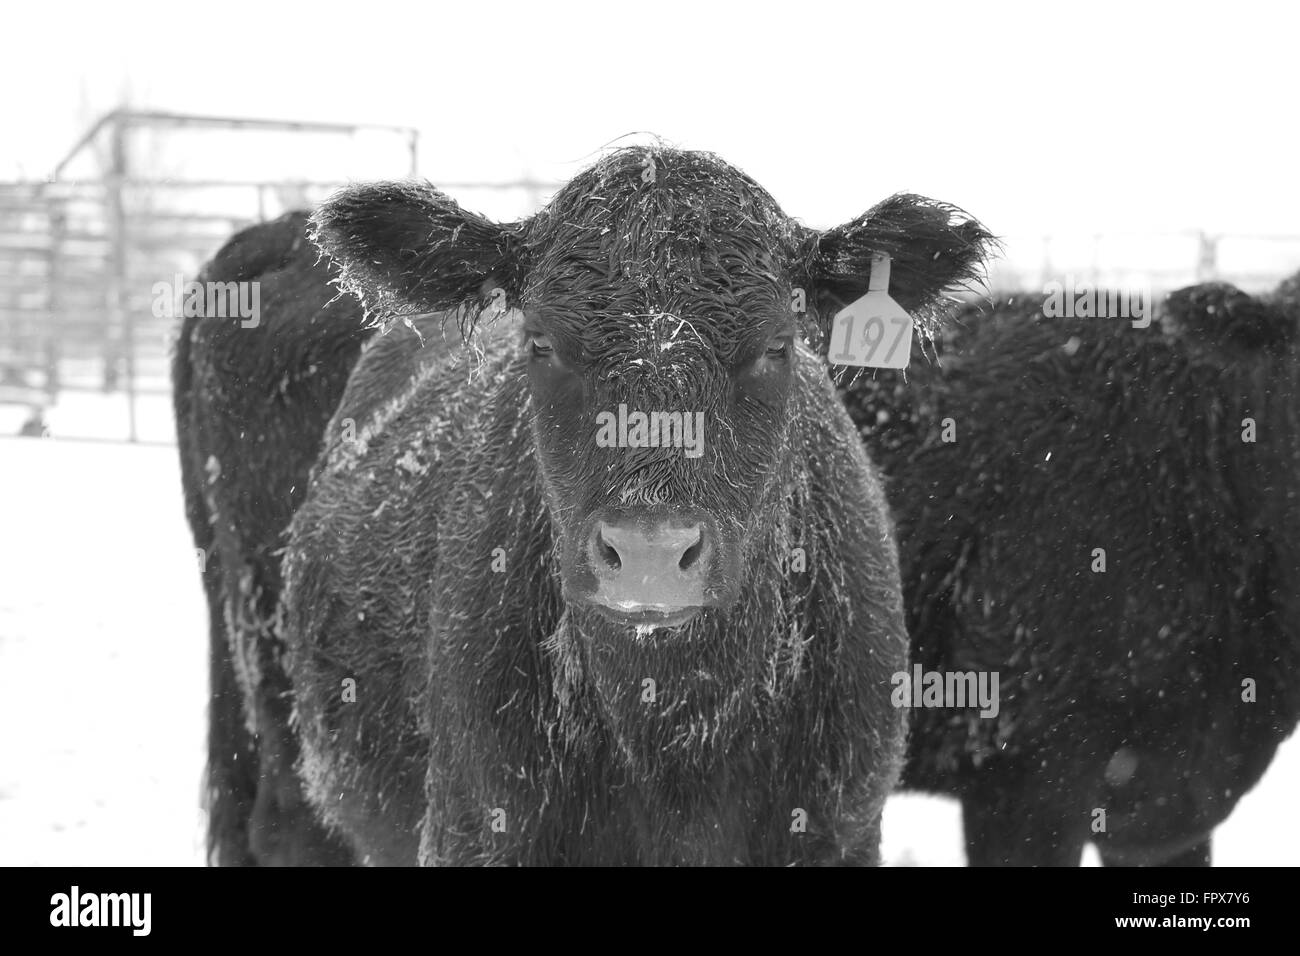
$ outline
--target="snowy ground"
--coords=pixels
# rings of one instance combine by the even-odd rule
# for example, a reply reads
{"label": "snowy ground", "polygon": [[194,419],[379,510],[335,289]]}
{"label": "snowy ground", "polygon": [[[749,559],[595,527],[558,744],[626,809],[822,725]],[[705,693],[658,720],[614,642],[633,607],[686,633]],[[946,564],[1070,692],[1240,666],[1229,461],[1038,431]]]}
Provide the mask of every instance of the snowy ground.
{"label": "snowy ground", "polygon": [[0,864],[201,864],[199,789],[203,757],[206,684],[205,616],[196,563],[185,524],[175,448],[0,438]]}
{"label": "snowy ground", "polygon": [[[199,791],[203,754],[206,684],[205,613],[196,565],[184,519],[175,449],[43,439],[0,439],[0,865],[200,865],[202,861]],[[1291,738],[1259,787],[1244,798],[1216,838],[1216,861],[1224,865],[1294,865],[1300,857],[1300,823],[1295,810],[1300,784],[1300,737]],[[960,816],[955,802],[937,798],[901,796],[890,799],[885,818],[885,857],[894,865],[962,865]],[[77,411],[69,408],[60,424],[70,426]]]}

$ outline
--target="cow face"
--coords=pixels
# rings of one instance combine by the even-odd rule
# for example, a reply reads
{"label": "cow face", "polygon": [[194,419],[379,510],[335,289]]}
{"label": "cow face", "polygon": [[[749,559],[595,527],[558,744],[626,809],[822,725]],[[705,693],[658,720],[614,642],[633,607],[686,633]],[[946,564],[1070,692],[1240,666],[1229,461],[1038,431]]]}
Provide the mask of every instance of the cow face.
{"label": "cow face", "polygon": [[727,609],[741,592],[761,530],[781,506],[790,469],[791,400],[803,364],[821,361],[803,340],[818,333],[820,315],[865,293],[875,252],[893,256],[891,293],[904,307],[921,314],[945,286],[968,277],[983,255],[986,232],[948,207],[918,197],[897,196],[843,227],[820,233],[790,221],[758,184],[712,155],[654,147],[617,151],[574,179],[539,214],[504,226],[474,216],[426,185],[394,184],[351,187],[315,214],[316,241],[342,268],[345,283],[379,315],[458,309],[473,322],[489,305],[508,306],[518,322],[517,373],[527,377],[536,452],[558,547],[565,599],[623,628],[677,627],[709,608]]}

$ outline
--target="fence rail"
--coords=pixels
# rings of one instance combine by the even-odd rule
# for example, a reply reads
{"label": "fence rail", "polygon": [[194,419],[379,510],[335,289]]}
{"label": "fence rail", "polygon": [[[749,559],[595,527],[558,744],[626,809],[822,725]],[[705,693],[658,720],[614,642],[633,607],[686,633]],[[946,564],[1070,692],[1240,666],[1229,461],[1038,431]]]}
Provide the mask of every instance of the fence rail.
{"label": "fence rail", "polygon": [[[351,174],[301,178],[293,170],[266,170],[264,176],[161,176],[133,152],[132,137],[146,133],[210,130],[227,137],[267,134],[334,138],[377,133],[394,139],[392,162],[365,171],[377,179],[416,173],[419,136],[412,128],[199,116],[118,110],[100,119],[79,139],[46,182],[0,182],[0,433],[42,434],[48,410],[57,405],[60,435],[137,440],[170,440],[167,355],[175,320],[153,315],[153,285],[179,275],[190,278],[233,232],[291,209],[311,207],[353,178]],[[1202,232],[1011,237],[1005,240],[1005,256],[990,269],[990,289],[1032,289],[1069,274],[1101,286],[1143,283],[1157,292],[1208,279],[1224,279],[1252,291],[1266,289],[1300,268],[1300,235],[1214,235]],[[557,185],[521,178],[497,182],[439,182],[444,189],[519,192],[529,212]],[[120,425],[96,423],[106,403],[114,407]]]}
{"label": "fence rail", "polygon": [[1264,292],[1300,269],[1300,234],[1213,233],[1188,230],[1173,232],[1112,232],[1107,234],[1015,236],[1004,239],[1004,256],[990,268],[989,287],[997,291],[1039,288],[1068,274],[1097,286],[1128,286],[1140,284],[1162,293],[1197,282],[1225,281],[1251,292]]}
{"label": "fence rail", "polygon": [[[175,320],[153,314],[153,285],[179,275],[191,277],[233,232],[293,208],[318,202],[348,179],[340,175],[315,181],[272,172],[262,178],[154,175],[139,155],[141,139],[197,130],[216,131],[232,147],[231,137],[261,134],[337,138],[377,132],[394,139],[393,161],[374,171],[386,177],[415,174],[419,135],[413,128],[235,118],[117,110],[95,122],[58,164],[47,181],[0,183],[0,404],[24,417],[18,430],[28,434],[42,433],[48,408],[77,404],[77,395],[121,399],[120,439],[139,440],[142,399],[165,399],[168,390],[167,355]],[[2,432],[14,423],[0,416]]]}

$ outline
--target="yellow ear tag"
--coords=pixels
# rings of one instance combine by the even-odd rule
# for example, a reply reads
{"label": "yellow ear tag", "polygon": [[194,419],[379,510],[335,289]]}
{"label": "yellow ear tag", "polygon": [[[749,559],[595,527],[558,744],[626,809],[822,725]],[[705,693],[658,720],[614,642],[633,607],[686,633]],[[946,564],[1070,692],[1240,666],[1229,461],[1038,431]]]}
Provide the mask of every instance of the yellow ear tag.
{"label": "yellow ear tag", "polygon": [[909,365],[914,321],[888,294],[891,258],[884,253],[873,256],[868,293],[841,310],[833,317],[829,360],[833,363],[852,366],[903,369]]}

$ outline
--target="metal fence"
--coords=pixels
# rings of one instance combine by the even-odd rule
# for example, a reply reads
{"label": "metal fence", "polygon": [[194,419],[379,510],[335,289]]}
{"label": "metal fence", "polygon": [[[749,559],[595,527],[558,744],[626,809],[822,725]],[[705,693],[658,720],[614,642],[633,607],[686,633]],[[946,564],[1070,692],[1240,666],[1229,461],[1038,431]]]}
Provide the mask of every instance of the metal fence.
{"label": "metal fence", "polygon": [[[294,208],[310,208],[350,179],[413,176],[418,166],[419,135],[413,128],[199,116],[119,110],[104,116],[78,141],[46,181],[0,183],[0,434],[44,434],[52,408],[58,415],[57,435],[172,442],[167,365],[175,319],[154,314],[155,283],[191,277],[234,231]],[[990,269],[990,289],[1032,289],[1068,275],[1100,285],[1131,286],[1139,282],[1157,292],[1217,277],[1254,291],[1266,288],[1300,268],[1300,236],[1248,236],[1183,233],[1016,237],[1005,240],[1005,256]],[[471,198],[482,191],[515,193],[521,215],[537,209],[556,184],[522,178],[509,182],[442,182],[438,185]],[[220,143],[185,144],[185,157],[216,157],[217,170],[162,175],[167,141],[187,134],[220,137]],[[339,143],[378,137],[376,154],[348,167]],[[313,179],[293,174],[310,167]]]}
{"label": "metal fence", "polygon": [[[399,178],[417,173],[419,136],[413,128],[199,116],[118,110],[95,122],[45,181],[0,183],[0,434],[46,434],[48,419],[58,418],[57,435],[133,441],[170,441],[168,356],[176,320],[154,312],[155,285],[194,278],[202,264],[237,230],[292,209],[311,208],[348,181],[363,178]],[[214,158],[220,168],[164,175],[167,147],[185,135],[206,137],[202,143],[184,143],[185,157]],[[514,182],[445,184],[471,194],[476,190],[515,190],[526,208],[535,208],[551,185],[522,178]],[[372,155],[358,161],[342,144],[369,136]],[[291,175],[311,166],[314,179]]]}
{"label": "metal fence", "polygon": [[1300,270],[1300,235],[1211,233],[1203,231],[1187,230],[1170,232],[1120,232],[1080,235],[1014,236],[1003,239],[1003,256],[991,265],[988,286],[995,291],[1040,289],[1052,281],[1062,282],[1068,275],[1097,287],[1117,288],[1141,286],[1159,293],[1206,281],[1225,281],[1253,293],[1268,291],[1284,278]]}

